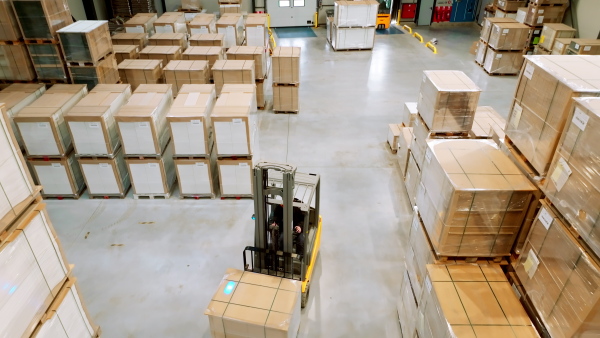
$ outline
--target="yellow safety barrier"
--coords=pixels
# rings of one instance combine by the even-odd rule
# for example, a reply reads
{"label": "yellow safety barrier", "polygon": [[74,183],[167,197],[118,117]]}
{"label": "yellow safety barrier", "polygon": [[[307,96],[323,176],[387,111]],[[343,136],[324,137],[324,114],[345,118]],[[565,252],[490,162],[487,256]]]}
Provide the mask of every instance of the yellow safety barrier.
{"label": "yellow safety barrier", "polygon": [[432,50],[434,54],[437,54],[437,50],[436,46],[431,43],[432,42],[427,42],[425,46]]}
{"label": "yellow safety barrier", "polygon": [[318,28],[318,12],[315,12],[314,17],[314,28]]}
{"label": "yellow safety barrier", "polygon": [[412,28],[411,27],[407,25],[403,25],[402,28],[407,31],[411,34],[413,33],[412,30]]}
{"label": "yellow safety barrier", "polygon": [[423,38],[419,33],[415,32],[413,35],[413,37],[417,38],[420,42],[421,43],[425,42],[424,41]]}
{"label": "yellow safety barrier", "polygon": [[271,56],[273,51],[276,47],[276,44],[273,33],[270,26],[270,16],[267,12],[267,20],[268,18],[267,25],[267,29],[269,37],[269,41],[271,46],[269,53]]}

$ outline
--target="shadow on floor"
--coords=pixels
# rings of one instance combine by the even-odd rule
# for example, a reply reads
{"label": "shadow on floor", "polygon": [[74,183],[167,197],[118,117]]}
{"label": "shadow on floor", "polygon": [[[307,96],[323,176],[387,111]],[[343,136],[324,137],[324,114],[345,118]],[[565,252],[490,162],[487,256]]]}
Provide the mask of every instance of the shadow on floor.
{"label": "shadow on floor", "polygon": [[313,37],[317,37],[312,28],[310,27],[282,27],[280,28],[274,28],[275,32],[279,38],[300,38]]}

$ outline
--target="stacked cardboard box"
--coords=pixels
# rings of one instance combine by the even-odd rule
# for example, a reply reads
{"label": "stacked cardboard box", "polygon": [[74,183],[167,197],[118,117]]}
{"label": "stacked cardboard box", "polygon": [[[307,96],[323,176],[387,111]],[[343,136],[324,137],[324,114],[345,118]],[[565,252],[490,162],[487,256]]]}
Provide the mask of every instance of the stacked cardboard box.
{"label": "stacked cardboard box", "polygon": [[600,39],[573,39],[567,48],[566,53],[568,55],[600,55]]}
{"label": "stacked cardboard box", "polygon": [[[530,1],[526,8],[522,8],[517,19],[519,21],[531,27],[531,33],[528,39],[528,47],[527,54],[530,55],[532,51],[541,41],[543,26],[546,24],[562,23],[566,11],[569,5],[569,0],[538,0],[534,1]],[[538,52],[543,49],[538,48]],[[548,51],[548,49],[544,49],[543,50]]]}
{"label": "stacked cardboard box", "polygon": [[554,46],[555,40],[559,38],[574,38],[576,33],[576,29],[564,24],[560,23],[548,23],[543,25],[543,27],[539,41],[537,45],[539,52],[544,53],[547,55],[551,54]]}
{"label": "stacked cardboard box", "polygon": [[13,117],[22,109],[37,99],[45,92],[46,88],[44,84],[12,84],[0,92],[0,100],[4,105],[4,111],[9,122],[13,133],[16,139],[17,144],[20,149],[24,148],[23,140],[14,121]]}
{"label": "stacked cardboard box", "polygon": [[73,141],[75,153],[83,174],[90,198],[112,196],[125,197],[130,185],[129,176],[127,172],[120,143],[114,115],[127,101],[131,95],[131,86],[127,84],[99,84],[85,97],[66,113],[64,118],[66,122]]}
{"label": "stacked cardboard box", "polygon": [[193,18],[187,25],[188,32],[190,35],[199,34],[213,34],[217,33],[216,22],[216,16],[213,14],[200,13]]}
{"label": "stacked cardboard box", "polygon": [[412,127],[408,127],[400,126],[400,134],[398,138],[397,147],[397,158],[401,171],[403,181],[407,175],[408,162],[411,155],[410,150],[411,143],[413,139],[413,131]]}
{"label": "stacked cardboard box", "polygon": [[178,46],[148,46],[140,51],[140,59],[146,59],[161,60],[165,65],[169,63],[169,61],[182,59],[182,48]]}
{"label": "stacked cardboard box", "polygon": [[125,83],[131,84],[133,91],[141,84],[155,84],[162,83],[164,80],[163,68],[161,60],[138,60],[129,59],[122,62],[118,65],[120,78]]}
{"label": "stacked cardboard box", "polygon": [[210,118],[214,137],[215,151],[219,176],[221,197],[252,197],[252,159],[258,157],[254,146],[258,127],[256,115],[256,92],[254,84],[225,84],[216,103]]}
{"label": "stacked cardboard box", "polygon": [[194,11],[198,11],[202,10],[201,1],[199,0],[181,0],[181,9],[185,10]]}
{"label": "stacked cardboard box", "polygon": [[210,120],[216,97],[215,86],[211,84],[194,85],[186,84],[182,87],[167,116],[174,149],[174,159],[181,198],[188,197],[215,197],[217,193],[218,181],[218,172],[216,168],[216,160],[211,156],[214,142],[211,124]]}
{"label": "stacked cardboard box", "polygon": [[576,40],[573,38],[558,38],[556,39],[555,39],[551,54],[552,55],[563,55],[567,53],[567,49],[570,45],[571,41]]}
{"label": "stacked cardboard box", "polygon": [[166,118],[168,112],[173,101],[172,84],[143,84],[138,86],[129,100],[114,116],[118,129],[123,152],[128,169],[133,188],[134,198],[158,196],[168,198],[176,177],[173,159],[173,146],[169,144],[170,137],[169,128]]}
{"label": "stacked cardboard box", "polygon": [[268,19],[266,15],[257,15],[253,16],[248,16],[245,23],[246,44],[247,46],[268,47],[269,43],[268,23]]}
{"label": "stacked cardboard box", "polygon": [[398,146],[399,138],[401,135],[401,129],[399,129],[403,126],[399,124],[389,124],[388,127],[388,132],[387,141],[388,145],[394,154],[397,152]]}
{"label": "stacked cardboard box", "polygon": [[145,33],[117,33],[111,37],[113,45],[135,45],[141,50],[148,45],[148,35]]}
{"label": "stacked cardboard box", "polygon": [[149,38],[149,45],[164,46],[180,46],[183,52],[188,46],[187,35],[186,33],[158,33]]}
{"label": "stacked cardboard box", "polygon": [[119,64],[125,60],[128,59],[139,59],[139,52],[140,50],[138,46],[132,45],[114,45],[113,48],[117,64]]}
{"label": "stacked cardboard box", "polygon": [[273,111],[278,112],[289,112],[298,113],[299,109],[300,61],[300,55],[301,51],[300,47],[276,47],[272,54],[273,96]]}
{"label": "stacked cardboard box", "polygon": [[27,47],[21,42],[22,34],[17,21],[10,1],[0,1],[0,80],[9,80],[30,81],[35,79],[36,75],[28,53]]}
{"label": "stacked cardboard box", "polygon": [[155,33],[187,33],[186,23],[185,16],[183,12],[164,12],[154,23]]}
{"label": "stacked cardboard box", "polygon": [[163,69],[165,77],[165,83],[173,85],[173,90],[175,94],[179,93],[181,87],[186,84],[205,84],[210,83],[208,61],[198,60],[179,60],[175,61],[170,61],[164,69]]}
{"label": "stacked cardboard box", "polygon": [[50,82],[64,83],[68,82],[68,73],[62,50],[59,44],[28,44],[27,47],[32,60],[35,71],[39,80]]}
{"label": "stacked cardboard box", "polygon": [[200,33],[202,34],[197,34],[191,35],[189,40],[190,46],[211,46],[224,47],[224,34]]}
{"label": "stacked cardboard box", "polygon": [[[522,8],[527,6],[527,0],[494,0],[494,9],[495,11],[494,16],[497,18],[507,18],[516,19],[518,16],[518,10]],[[516,21],[523,22],[518,20]]]}
{"label": "stacked cardboard box", "polygon": [[87,94],[87,87],[83,85],[54,85],[35,101],[14,115],[14,121],[17,126],[22,137],[29,164],[37,181],[43,188],[42,194],[46,197],[71,197],[78,198],[85,187],[82,175],[74,156],[72,140],[63,115],[69,110]]}
{"label": "stacked cardboard box", "polygon": [[219,95],[224,84],[255,84],[255,62],[252,60],[217,60],[212,68],[212,73],[218,96]]}
{"label": "stacked cardboard box", "polygon": [[373,48],[379,2],[372,0],[367,0],[363,1],[335,1],[333,24],[331,34],[331,43],[334,50],[361,50]]}
{"label": "stacked cardboard box", "polygon": [[144,33],[151,37],[155,33],[154,24],[158,17],[156,13],[137,13],[130,19],[123,24],[126,33]]}
{"label": "stacked cardboard box", "polygon": [[254,60],[255,70],[255,82],[257,90],[257,102],[258,108],[265,108],[266,104],[265,95],[265,87],[266,83],[265,80],[268,76],[269,56],[265,51],[265,47],[249,46],[235,46],[228,49],[227,54],[227,60]]}
{"label": "stacked cardboard box", "polygon": [[224,43],[226,49],[234,46],[241,46],[244,41],[244,25],[243,16],[240,14],[230,14],[226,15],[222,15],[220,19],[216,22],[217,33],[225,35]]}
{"label": "stacked cardboard box", "polygon": [[522,65],[524,52],[527,47],[531,28],[526,25],[515,22],[510,22],[506,19],[492,20],[494,19],[486,19],[479,46],[476,60],[484,69],[489,74],[518,74]]}
{"label": "stacked cardboard box", "polygon": [[242,0],[218,0],[220,13],[221,16],[229,14],[240,14],[241,10]]}

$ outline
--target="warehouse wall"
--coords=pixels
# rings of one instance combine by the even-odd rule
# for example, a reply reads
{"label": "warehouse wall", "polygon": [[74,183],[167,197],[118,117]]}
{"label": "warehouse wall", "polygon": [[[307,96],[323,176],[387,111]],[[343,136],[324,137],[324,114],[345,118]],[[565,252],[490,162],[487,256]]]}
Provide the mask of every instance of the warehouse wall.
{"label": "warehouse wall", "polygon": [[597,16],[600,14],[599,5],[600,5],[598,0],[572,0],[572,5],[571,12],[573,16],[573,25],[578,31],[578,36],[581,38],[585,38],[594,39],[598,37],[600,32],[600,21]]}
{"label": "warehouse wall", "polygon": [[68,0],[68,2],[69,8],[73,17],[77,20],[84,20],[87,18],[85,12],[84,6],[82,1],[86,1],[84,0]]}
{"label": "warehouse wall", "polygon": [[[109,20],[108,16],[106,4],[106,0],[94,0],[94,4],[97,17],[100,20]],[[85,1],[87,0],[82,0]]]}

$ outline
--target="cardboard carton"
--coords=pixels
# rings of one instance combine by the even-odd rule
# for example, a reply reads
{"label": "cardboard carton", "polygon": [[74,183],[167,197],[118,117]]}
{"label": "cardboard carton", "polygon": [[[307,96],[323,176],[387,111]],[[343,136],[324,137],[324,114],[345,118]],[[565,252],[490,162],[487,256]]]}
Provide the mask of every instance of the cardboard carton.
{"label": "cardboard carton", "polygon": [[201,2],[200,0],[181,0],[181,7],[182,9],[195,10],[200,10],[202,9]]}
{"label": "cardboard carton", "polygon": [[506,124],[506,120],[497,113],[493,107],[487,106],[479,106],[476,111],[473,124],[470,134],[477,138],[491,138],[494,134],[498,136],[499,139],[504,139],[504,128]]}
{"label": "cardboard carton", "polygon": [[176,174],[173,159],[172,145],[168,145],[160,157],[140,159],[141,158],[126,158],[125,161],[127,165],[131,180],[134,195],[150,195],[154,194],[165,195],[170,194],[176,177]]}
{"label": "cardboard carton", "polygon": [[174,159],[175,165],[177,172],[177,179],[179,186],[181,197],[201,197],[205,196],[214,198],[216,196],[219,183],[218,182],[218,174],[216,161],[211,161],[210,159],[200,158],[195,159]]}
{"label": "cardboard carton", "polygon": [[125,31],[127,33],[144,33],[149,35],[147,36],[152,36],[155,32],[154,23],[158,18],[156,13],[137,13],[130,19],[124,23]]}
{"label": "cardboard carton", "polygon": [[407,273],[404,271],[400,297],[398,301],[398,312],[402,335],[404,337],[416,337],[416,323],[414,319],[417,318],[418,312],[414,294]]}
{"label": "cardboard carton", "polygon": [[573,39],[569,45],[567,52],[568,55],[596,55],[600,54],[600,39]]}
{"label": "cardboard carton", "polygon": [[0,45],[0,80],[27,81],[33,81],[36,77],[36,73],[29,57],[28,50],[25,45]]}
{"label": "cardboard carton", "polygon": [[11,126],[11,133],[15,136],[18,148],[23,148],[24,146],[23,140],[15,123],[13,117],[22,109],[40,97],[44,93],[46,89],[44,84],[23,84],[15,83],[0,91],[0,102],[4,104],[3,110],[8,122]]}
{"label": "cardboard carton", "polygon": [[10,1],[0,1],[0,40],[7,41],[16,41],[20,39],[22,35],[15,13]]}
{"label": "cardboard carton", "polygon": [[[375,35],[375,27],[355,28],[338,27],[334,23],[332,30],[331,42],[332,46],[335,50],[354,49],[372,49],[373,47]],[[355,0],[350,2],[356,2]]]}
{"label": "cardboard carton", "polygon": [[219,178],[221,197],[251,197],[253,194],[253,171],[252,173],[253,161],[250,159],[220,159],[216,161],[217,165]]}
{"label": "cardboard carton", "polygon": [[31,57],[38,79],[69,81],[68,73],[62,51],[59,44],[26,44],[27,48]]}
{"label": "cardboard carton", "polygon": [[522,66],[524,59],[522,50],[518,51],[497,51],[490,47],[487,48],[485,61],[483,66],[486,71],[490,74],[518,74]]}
{"label": "cardboard carton", "polygon": [[217,60],[221,60],[224,59],[223,47],[192,46],[188,47],[182,55],[183,60],[205,60],[209,62],[209,71],[210,79],[214,79],[213,78],[212,68]]}
{"label": "cardboard carton", "polygon": [[424,71],[423,82],[422,80],[418,104],[418,110],[420,115],[427,126],[433,132],[467,132],[471,129],[473,118],[477,105],[481,91],[477,85],[461,71],[442,71]]}
{"label": "cardboard carton", "polygon": [[47,159],[41,158],[31,158],[27,160],[29,167],[30,167],[35,180],[38,184],[43,186],[42,192],[42,196],[47,197],[55,197],[70,196],[78,198],[85,188],[85,182],[81,170],[75,157],[75,153],[73,151],[65,157]]}
{"label": "cardboard carton", "polygon": [[217,95],[219,95],[224,84],[255,84],[255,61],[251,60],[217,60],[212,67],[212,73],[217,92]]}
{"label": "cardboard carton", "polygon": [[216,22],[217,33],[224,34],[225,37],[224,44],[226,48],[242,45],[244,38],[244,26],[243,17],[241,14],[234,13],[227,15],[222,15],[220,19]]}
{"label": "cardboard carton", "polygon": [[200,13],[194,17],[194,19],[190,21],[187,25],[188,29],[188,33],[191,35],[200,34],[213,34],[217,33],[216,24],[216,16],[213,14]]}
{"label": "cardboard carton", "polygon": [[550,23],[548,24],[544,24],[540,38],[539,45],[548,51],[552,51],[555,39],[560,38],[574,38],[576,33],[576,29],[564,24],[560,23]]}
{"label": "cardboard carton", "polygon": [[24,38],[27,39],[57,39],[56,32],[60,29],[74,23],[66,0],[13,0],[12,5]]}
{"label": "cardboard carton", "polygon": [[412,151],[412,144],[411,149],[410,155],[408,160],[407,169],[404,181],[407,192],[410,202],[413,207],[416,206],[416,193],[418,185],[420,181],[420,173],[421,175],[420,169],[415,160],[414,155]]}
{"label": "cardboard carton", "polygon": [[528,6],[528,11],[524,23],[531,26],[541,26],[547,23],[561,23],[567,8],[567,6]]}
{"label": "cardboard carton", "polygon": [[268,26],[268,20],[266,16],[253,16],[247,18],[245,23],[246,37],[246,45],[249,46],[265,47],[269,45]]}
{"label": "cardboard carton", "polygon": [[159,60],[163,61],[163,64],[167,64],[173,60],[182,60],[182,50],[180,46],[148,46],[140,51],[140,59],[150,59]]}
{"label": "cardboard carton", "polygon": [[520,23],[524,23],[527,16],[528,8],[526,7],[519,7],[516,14],[515,20]]}
{"label": "cardboard carton", "polygon": [[260,108],[264,109],[266,106],[266,100],[265,93],[267,86],[266,87],[266,82],[263,80],[257,80],[255,83],[256,87],[257,103],[257,107]]}
{"label": "cardboard carton", "polygon": [[133,90],[137,89],[138,86],[142,84],[156,84],[164,82],[163,66],[162,68],[163,61],[159,60],[138,60],[128,59],[118,64],[119,76],[123,82],[131,84]]}
{"label": "cardboard carton", "polygon": [[162,46],[180,46],[183,52],[188,46],[187,33],[158,33],[153,35],[153,36],[149,38],[149,45]]}
{"label": "cardboard carton", "polygon": [[497,3],[497,8],[501,9],[501,10],[509,12],[513,12],[517,11],[519,7],[524,7],[527,5],[527,1],[523,0],[516,0],[518,1],[510,0],[498,0]]}
{"label": "cardboard carton", "polygon": [[405,102],[402,116],[401,121],[404,126],[408,127],[412,127],[414,119],[415,119],[418,114],[417,107],[417,102]]}
{"label": "cardboard carton", "polygon": [[113,156],[120,144],[117,128],[114,118],[114,114],[127,102],[131,95],[131,86],[127,84],[111,84],[113,85],[100,84],[93,89],[89,94],[80,101],[64,115],[75,149],[75,153],[81,156]]}
{"label": "cardboard carton", "polygon": [[257,128],[256,111],[256,95],[255,84],[250,85],[225,85],[221,94],[217,100],[210,119],[215,139],[216,154],[219,156],[246,156],[253,155],[253,147]]}
{"label": "cardboard carton", "polygon": [[388,127],[387,141],[388,145],[394,154],[397,150],[398,138],[399,138],[401,134],[400,129],[402,126],[398,124],[389,124]]}
{"label": "cardboard carton", "polygon": [[210,83],[209,74],[208,61],[198,60],[177,60],[175,61],[170,61],[164,69],[165,79],[165,83],[174,85],[173,86],[174,93],[178,93],[181,87],[186,84],[203,84]]}
{"label": "cardboard carton", "polygon": [[202,34],[195,34],[190,37],[190,46],[215,46],[223,48],[224,46],[224,34],[200,33]]}
{"label": "cardboard carton", "polygon": [[273,83],[292,84],[300,83],[300,47],[276,47],[272,54]]}
{"label": "cardboard carton", "polygon": [[227,60],[254,60],[255,70],[255,76],[257,80],[261,80],[266,78],[268,71],[267,60],[268,56],[266,54],[264,47],[244,46],[235,46],[228,49],[227,54]]}
{"label": "cardboard carton", "polygon": [[219,8],[221,16],[225,14],[241,14],[241,5],[239,4],[219,4]]}
{"label": "cardboard carton", "polygon": [[488,48],[487,44],[482,42],[483,41],[479,41],[478,43],[477,41],[477,48],[475,54],[475,60],[478,64],[483,66],[485,62],[486,58],[486,55]]}
{"label": "cardboard carton", "polygon": [[136,45],[141,50],[147,46],[148,42],[148,38],[147,34],[143,33],[117,33],[111,37],[113,45]]}
{"label": "cardboard carton", "polygon": [[369,0],[364,1],[336,1],[334,4],[334,24],[338,27],[376,27],[377,16],[379,5],[378,1]]}
{"label": "cardboard carton", "polygon": [[113,45],[111,39],[107,21],[95,20],[81,20],[67,26],[57,31],[61,42],[61,46],[64,53],[65,59],[68,62],[91,63],[94,65],[108,54],[112,52]]}
{"label": "cardboard carton", "polygon": [[567,49],[570,45],[571,41],[576,40],[573,38],[555,38],[554,42],[551,55],[565,55]]}
{"label": "cardboard carton", "polygon": [[496,22],[498,23],[493,23],[488,44],[489,46],[496,50],[508,50],[521,51],[527,47],[528,43],[528,39],[531,29],[530,27],[524,24],[518,23]]}
{"label": "cardboard carton", "polygon": [[400,127],[400,135],[398,139],[397,146],[398,150],[397,151],[397,156],[403,179],[404,179],[407,173],[407,169],[410,153],[410,147],[413,137],[412,131],[412,127]]}
{"label": "cardboard carton", "polygon": [[164,12],[154,23],[155,33],[187,33],[185,16],[183,12]]}
{"label": "cardboard carton", "polygon": [[210,118],[215,104],[216,94],[215,88],[213,84],[195,85],[184,84],[181,88],[180,93],[174,101],[167,115],[175,156],[205,157],[210,155],[213,141]]}
{"label": "cardboard carton", "polygon": [[511,18],[498,18],[495,17],[491,18],[486,18],[483,22],[480,38],[482,40],[486,42],[488,42],[490,35],[492,31],[492,28],[495,23],[503,23],[501,22],[510,23],[516,23],[517,21]]}
{"label": "cardboard carton", "polygon": [[113,46],[114,54],[118,65],[122,62],[127,59],[139,59],[139,47],[134,45],[115,45]]}
{"label": "cardboard carton", "polygon": [[510,12],[505,11],[500,9],[496,9],[495,13],[495,17],[498,18],[506,18],[513,19],[520,22],[517,18],[518,13]]}
{"label": "cardboard carton", "polygon": [[290,112],[299,112],[299,86],[273,86],[273,111]]}
{"label": "cardboard carton", "polygon": [[80,84],[87,84],[90,90],[98,84],[117,84],[120,80],[117,62],[114,54],[109,54],[95,66],[72,66],[68,67],[68,70],[73,83]]}
{"label": "cardboard carton", "polygon": [[123,154],[122,149],[119,148],[114,154],[114,158],[79,158],[78,160],[90,197],[97,196],[115,196],[124,197],[131,186],[131,182]]}

